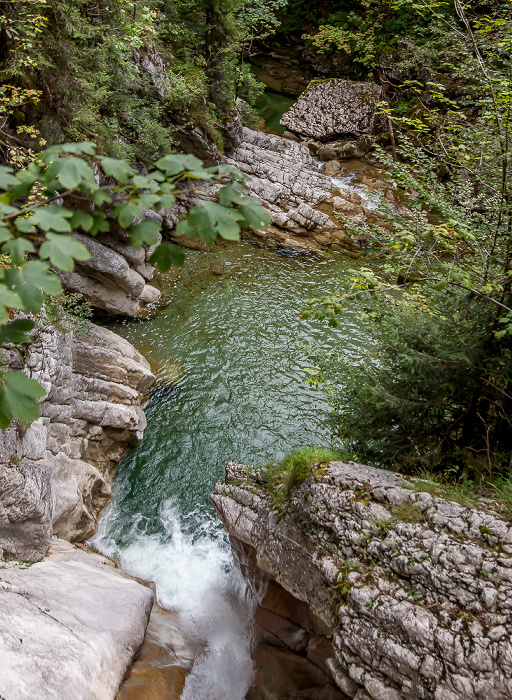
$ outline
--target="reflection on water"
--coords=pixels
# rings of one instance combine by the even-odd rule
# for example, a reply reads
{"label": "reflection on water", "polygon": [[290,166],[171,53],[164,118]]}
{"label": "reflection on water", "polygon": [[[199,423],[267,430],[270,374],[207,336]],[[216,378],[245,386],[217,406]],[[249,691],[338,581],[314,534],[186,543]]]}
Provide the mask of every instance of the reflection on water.
{"label": "reflection on water", "polygon": [[[253,608],[233,570],[229,547],[213,513],[209,498],[216,481],[222,480],[227,460],[261,464],[281,457],[299,447],[312,445],[329,446],[331,440],[323,425],[328,409],[321,395],[304,383],[306,360],[300,349],[300,342],[314,342],[326,348],[336,345],[352,356],[364,340],[356,318],[345,317],[343,325],[334,331],[317,322],[307,323],[297,315],[307,298],[333,290],[332,278],[345,275],[344,261],[284,256],[276,252],[241,243],[213,254],[187,253],[187,263],[180,280],[171,280],[165,290],[172,303],[153,320],[116,324],[114,329],[163,366],[146,412],[149,424],[143,442],[124,459],[115,476],[113,502],[103,515],[93,543],[101,551],[117,559],[128,572],[155,582],[160,605],[181,613],[186,632],[200,642],[204,650],[196,662],[182,697],[186,700],[242,700],[251,681],[250,638],[247,626]],[[216,277],[208,270],[211,262],[223,264],[224,274]]]}

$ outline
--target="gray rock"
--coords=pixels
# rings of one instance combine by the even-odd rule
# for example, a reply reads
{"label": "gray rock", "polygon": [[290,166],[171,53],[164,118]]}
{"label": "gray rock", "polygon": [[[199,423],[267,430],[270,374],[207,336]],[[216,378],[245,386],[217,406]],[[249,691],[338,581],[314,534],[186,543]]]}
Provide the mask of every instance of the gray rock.
{"label": "gray rock", "polygon": [[[250,584],[258,577],[269,576],[329,625],[333,636],[335,659],[327,664],[340,690],[352,697],[376,700],[509,699],[512,695],[512,555],[508,550],[512,527],[492,512],[465,507],[421,491],[421,481],[412,482],[398,474],[350,462],[335,462],[316,470],[294,491],[287,511],[275,513],[260,473],[233,463],[228,464],[225,484],[217,485],[211,500],[236,546],[237,557]],[[243,559],[250,549],[250,565]]]}
{"label": "gray rock", "polygon": [[114,698],[123,677],[143,639],[153,600],[152,591],[123,575],[101,558],[84,552],[57,541],[45,560],[25,569],[15,566],[0,569],[0,696],[9,700],[53,700],[67,698],[75,700],[110,700]]}
{"label": "gray rock", "polygon": [[0,550],[23,561],[40,561],[45,555],[52,536],[53,504],[51,489],[51,463],[43,460],[36,462],[24,460],[18,463],[0,463]]}
{"label": "gray rock", "polygon": [[[16,425],[0,433],[0,547],[22,559],[39,560],[46,550],[53,520],[54,533],[73,541],[85,540],[94,533],[98,514],[111,496],[110,485],[115,468],[127,449],[141,440],[147,423],[140,403],[154,380],[149,364],[131,344],[107,329],[89,323],[89,332],[82,336],[75,332],[61,333],[55,329],[42,331],[38,342],[31,345],[22,367],[16,354],[11,352],[9,361],[13,368],[23,369],[46,388],[47,395],[41,404],[41,417],[25,430]],[[23,459],[19,469],[14,463]]]}
{"label": "gray rock", "polygon": [[320,82],[312,82],[306,91],[302,94],[294,105],[281,117],[281,124],[292,131],[314,138],[321,139],[331,138],[341,134],[352,134],[371,133],[373,129],[376,105],[381,96],[381,90],[376,84],[337,79],[333,79]]}

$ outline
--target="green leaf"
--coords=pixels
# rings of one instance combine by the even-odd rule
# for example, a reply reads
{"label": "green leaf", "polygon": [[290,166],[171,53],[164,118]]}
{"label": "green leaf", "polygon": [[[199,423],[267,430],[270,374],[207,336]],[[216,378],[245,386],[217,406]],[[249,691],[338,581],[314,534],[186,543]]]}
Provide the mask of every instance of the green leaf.
{"label": "green leaf", "polygon": [[[49,266],[45,263],[38,261],[33,261],[34,268],[26,270],[25,267],[21,268],[10,268],[5,271],[5,280],[9,288],[13,291],[17,293],[22,302],[24,311],[36,313],[41,309],[44,299],[41,288],[47,286],[46,279],[42,279],[42,284],[38,284],[38,276],[42,276],[41,266],[46,272]],[[60,282],[57,287],[60,289]],[[54,276],[54,279],[59,279]]]}
{"label": "green leaf", "polygon": [[109,232],[110,226],[108,220],[106,216],[103,212],[97,212],[97,211],[92,214],[93,220],[93,224],[89,232],[92,236],[99,232]]}
{"label": "green leaf", "polygon": [[135,176],[135,172],[125,161],[106,157],[99,157],[105,175],[114,177],[117,180],[123,184],[127,183],[131,177]]}
{"label": "green leaf", "polygon": [[174,196],[170,194],[164,194],[159,198],[158,202],[154,207],[159,211],[166,209],[170,209],[176,201]]}
{"label": "green leaf", "polygon": [[57,178],[63,187],[67,189],[73,189],[84,182],[89,183],[94,183],[94,174],[92,168],[90,168],[84,160],[74,157],[69,157],[62,160],[62,166],[57,176]]}
{"label": "green leaf", "polygon": [[448,281],[446,280],[441,280],[441,281],[435,284],[434,286],[437,291],[443,291],[448,285]]}
{"label": "green leaf", "polygon": [[36,381],[18,372],[14,372],[6,375],[3,385],[0,385],[0,428],[4,429],[8,427],[12,419],[13,414],[21,422],[30,422],[39,418],[40,407],[35,398],[40,398],[46,395],[45,389]]}
{"label": "green leaf", "polygon": [[94,220],[92,215],[79,209],[74,211],[70,222],[73,229],[80,227],[86,232],[90,231],[94,223]]}
{"label": "green leaf", "polygon": [[131,225],[134,218],[139,218],[143,215],[140,206],[132,202],[128,202],[118,205],[114,210],[114,215],[117,216],[119,224],[122,228],[127,229]]}
{"label": "green leaf", "polygon": [[52,233],[48,233],[45,240],[40,249],[40,256],[43,260],[49,258],[51,263],[57,268],[66,272],[72,272],[74,267],[74,260],[80,260],[84,261],[90,259],[91,255],[85,246],[70,236]]}
{"label": "green leaf", "polygon": [[34,326],[34,322],[28,319],[17,319],[9,323],[0,326],[0,345],[6,341],[18,344],[31,342],[32,338],[28,334],[30,330],[32,330]]}
{"label": "green leaf", "polygon": [[95,205],[100,206],[104,203],[111,203],[112,199],[105,189],[100,188],[92,192],[90,196]]}
{"label": "green leaf", "polygon": [[61,153],[72,153],[76,155],[81,155],[81,154],[93,156],[95,155],[95,144],[92,142],[84,142],[63,144],[59,144],[52,146],[40,153],[38,157],[42,162],[47,163],[54,161],[59,157]]}
{"label": "green leaf", "polygon": [[142,194],[137,198],[137,202],[140,207],[147,209],[151,209],[159,199],[159,195],[155,194]]}
{"label": "green leaf", "polygon": [[247,197],[244,198],[245,191],[242,185],[237,182],[231,182],[220,189],[218,194],[219,196],[219,201],[221,205],[227,206],[233,203],[236,204],[243,204],[247,199]]}
{"label": "green leaf", "polygon": [[239,206],[238,210],[249,225],[256,229],[266,229],[271,220],[270,216],[266,210],[264,209],[259,200],[253,197],[249,197],[243,205]]}
{"label": "green leaf", "polygon": [[5,243],[2,248],[2,252],[10,255],[12,262],[17,265],[23,262],[27,252],[34,252],[34,245],[26,239],[19,237],[21,238],[14,238]]}
{"label": "green leaf", "polygon": [[33,217],[19,216],[14,221],[16,229],[21,233],[32,233],[36,231],[34,223]]}
{"label": "green leaf", "polygon": [[138,247],[144,244],[146,244],[150,246],[155,244],[158,240],[157,233],[161,227],[157,224],[149,219],[144,219],[143,221],[130,228],[129,230],[131,242],[134,247]]}
{"label": "green leaf", "polygon": [[13,237],[11,233],[8,228],[1,225],[0,226],[0,243],[3,243],[9,240]]}
{"label": "green leaf", "polygon": [[201,206],[195,206],[189,212],[187,220],[189,226],[179,227],[187,231],[193,228],[198,236],[206,243],[212,243],[218,235],[228,240],[239,240],[240,225],[239,222],[243,217],[237,211],[230,209],[211,201],[207,201]]}
{"label": "green leaf", "polygon": [[31,221],[44,231],[48,231],[67,232],[71,231],[71,226],[68,219],[72,217],[72,212],[62,206],[54,205],[47,205],[34,210],[30,219]]}
{"label": "green leaf", "polygon": [[5,166],[0,166],[0,189],[6,190],[10,187],[18,185],[19,183],[15,176],[12,173],[12,169]]}
{"label": "green leaf", "polygon": [[166,272],[173,266],[180,267],[183,265],[185,256],[184,250],[181,246],[173,244],[164,243],[156,247],[150,258],[149,262],[157,268],[161,272]]}
{"label": "green leaf", "polygon": [[166,176],[170,177],[188,171],[201,170],[203,165],[201,160],[194,156],[189,154],[175,154],[171,155],[168,155],[158,160],[155,164],[159,169],[165,172]]}

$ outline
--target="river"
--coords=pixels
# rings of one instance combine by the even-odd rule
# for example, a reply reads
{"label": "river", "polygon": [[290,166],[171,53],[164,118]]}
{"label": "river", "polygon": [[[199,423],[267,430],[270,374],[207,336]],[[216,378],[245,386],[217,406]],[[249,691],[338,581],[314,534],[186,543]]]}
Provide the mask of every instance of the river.
{"label": "river", "polygon": [[302,321],[297,315],[307,298],[333,290],[335,279],[345,276],[348,264],[342,257],[292,256],[245,242],[210,253],[187,251],[186,264],[178,279],[168,276],[161,281],[170,304],[151,320],[118,322],[112,327],[158,364],[157,381],[146,410],[148,425],[143,442],[127,455],[118,468],[113,485],[113,501],[101,516],[97,533],[92,542],[99,551],[115,559],[128,573],[156,582],[157,599],[163,607],[181,613],[186,634],[200,641],[205,651],[195,663],[182,696],[184,700],[243,700],[251,680],[249,621],[253,610],[233,569],[228,542],[215,517],[209,498],[215,483],[223,478],[225,465],[230,459],[259,466],[305,446],[330,446],[330,437],[323,424],[329,410],[321,394],[305,384],[307,360],[300,344],[311,342],[327,348],[340,346],[347,355],[356,355],[364,340],[358,319],[347,313],[337,330],[320,323]]}

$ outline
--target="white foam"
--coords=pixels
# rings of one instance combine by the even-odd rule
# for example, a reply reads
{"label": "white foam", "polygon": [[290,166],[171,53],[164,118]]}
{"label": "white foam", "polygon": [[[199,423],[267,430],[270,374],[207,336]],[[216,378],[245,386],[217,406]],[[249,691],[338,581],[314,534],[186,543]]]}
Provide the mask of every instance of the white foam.
{"label": "white foam", "polygon": [[170,499],[163,503],[159,513],[160,531],[154,534],[148,532],[149,522],[142,516],[134,516],[127,545],[116,543],[116,521],[120,516],[113,503],[100,520],[97,534],[91,539],[91,544],[102,553],[115,559],[123,569],[132,575],[155,582],[158,603],[163,607],[178,613],[183,633],[202,649],[186,681],[181,700],[243,700],[250,686],[253,672],[250,625],[254,609],[253,600],[233,563],[227,538],[211,515],[196,511],[183,517],[176,500]]}

